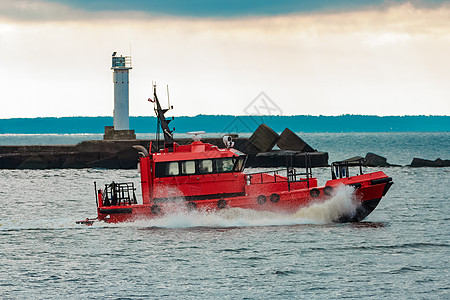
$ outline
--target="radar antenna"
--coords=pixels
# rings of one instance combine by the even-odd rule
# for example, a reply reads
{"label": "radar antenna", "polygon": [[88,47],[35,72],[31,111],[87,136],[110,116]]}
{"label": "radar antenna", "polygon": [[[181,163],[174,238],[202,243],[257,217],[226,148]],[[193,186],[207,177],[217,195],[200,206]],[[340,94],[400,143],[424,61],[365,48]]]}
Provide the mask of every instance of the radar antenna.
{"label": "radar antenna", "polygon": [[154,102],[154,110],[158,120],[159,126],[160,126],[162,130],[164,135],[165,147],[166,148],[172,149],[174,141],[173,136],[173,130],[170,130],[169,125],[169,124],[173,119],[174,118],[167,120],[164,115],[168,110],[169,112],[170,108],[166,109],[162,109],[156,93],[156,84],[153,84],[153,97],[154,95],[153,101],[149,100],[152,102]]}

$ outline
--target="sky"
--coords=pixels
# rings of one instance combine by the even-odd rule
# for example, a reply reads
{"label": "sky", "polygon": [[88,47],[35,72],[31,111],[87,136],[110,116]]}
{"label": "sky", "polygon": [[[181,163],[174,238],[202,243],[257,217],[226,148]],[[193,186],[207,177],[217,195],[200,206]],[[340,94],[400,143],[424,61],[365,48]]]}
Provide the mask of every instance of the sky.
{"label": "sky", "polygon": [[446,1],[342,0],[291,1],[245,0],[213,1],[209,0],[130,0],[126,1],[106,0],[0,0],[0,118],[87,116],[113,116],[113,91],[111,56],[113,52],[126,56],[131,55],[133,68],[130,72],[130,116],[153,116],[153,106],[146,100],[152,96],[152,81],[157,83],[159,99],[166,105],[168,85],[173,116],[194,116],[200,114],[226,114],[333,115],[352,114],[375,115],[450,115],[450,2]]}

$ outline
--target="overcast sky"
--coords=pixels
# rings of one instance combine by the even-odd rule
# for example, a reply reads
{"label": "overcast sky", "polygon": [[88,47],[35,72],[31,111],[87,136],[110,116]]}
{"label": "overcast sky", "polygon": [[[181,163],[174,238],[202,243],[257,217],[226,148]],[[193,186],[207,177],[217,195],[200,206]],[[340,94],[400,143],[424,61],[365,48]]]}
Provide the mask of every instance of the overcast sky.
{"label": "overcast sky", "polygon": [[165,85],[169,85],[171,104],[175,106],[172,115],[223,114],[242,115],[261,105],[261,94],[278,109],[269,112],[287,115],[330,115],[353,114],[386,115],[450,115],[450,3],[446,1],[374,1],[334,0],[298,1],[235,0],[223,1],[199,0],[145,0],[112,1],[102,0],[0,0],[0,118],[66,116],[112,116],[113,92],[111,54],[115,51],[123,55],[131,55],[133,68],[130,72],[130,115],[137,116],[153,115],[152,105],[146,100],[151,96],[151,82],[157,81],[160,99],[167,99]]}

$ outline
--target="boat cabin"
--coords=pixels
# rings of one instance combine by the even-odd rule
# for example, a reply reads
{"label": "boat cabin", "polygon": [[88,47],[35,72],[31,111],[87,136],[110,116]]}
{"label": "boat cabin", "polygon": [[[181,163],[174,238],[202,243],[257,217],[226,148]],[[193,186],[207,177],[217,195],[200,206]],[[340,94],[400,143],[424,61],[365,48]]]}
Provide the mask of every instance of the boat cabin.
{"label": "boat cabin", "polygon": [[245,175],[243,171],[247,155],[235,149],[221,149],[216,146],[199,141],[195,141],[188,145],[179,145],[175,143],[170,148],[166,147],[159,152],[153,153],[146,157],[141,158],[140,165],[144,203],[176,202],[181,198],[192,200],[201,200],[245,195]]}
{"label": "boat cabin", "polygon": [[155,162],[155,178],[169,177],[174,176],[186,176],[197,175],[216,174],[234,172],[242,172],[244,168],[246,158],[245,154],[234,149],[220,149],[216,146],[209,144],[205,144],[199,141],[196,141],[191,144],[182,146],[174,145],[174,152],[166,152],[167,148],[158,153],[153,154],[152,160]]}

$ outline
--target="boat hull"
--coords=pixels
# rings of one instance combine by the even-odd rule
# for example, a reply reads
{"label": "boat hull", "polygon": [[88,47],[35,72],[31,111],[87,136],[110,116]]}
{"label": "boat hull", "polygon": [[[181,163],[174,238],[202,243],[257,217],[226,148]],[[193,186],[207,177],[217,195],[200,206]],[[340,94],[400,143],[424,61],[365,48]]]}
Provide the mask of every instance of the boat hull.
{"label": "boat hull", "polygon": [[258,187],[249,187],[240,194],[222,194],[204,195],[196,198],[192,196],[180,197],[154,198],[149,204],[130,204],[111,206],[98,206],[98,219],[104,221],[112,223],[133,221],[141,219],[159,218],[171,214],[182,212],[198,211],[207,212],[230,208],[239,208],[260,211],[268,211],[286,214],[293,214],[303,207],[307,207],[315,203],[322,203],[334,197],[339,186],[351,186],[354,190],[351,196],[356,203],[355,210],[340,215],[332,221],[337,222],[358,222],[363,220],[374,210],[393,183],[391,178],[386,176],[383,172],[377,172],[328,181],[325,186],[320,187],[314,186],[296,189],[289,189],[286,182],[278,182],[272,186],[265,183]]}

